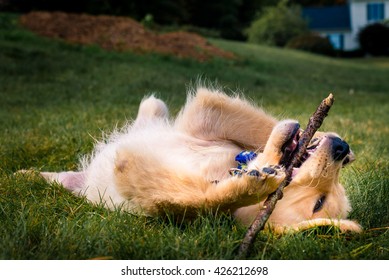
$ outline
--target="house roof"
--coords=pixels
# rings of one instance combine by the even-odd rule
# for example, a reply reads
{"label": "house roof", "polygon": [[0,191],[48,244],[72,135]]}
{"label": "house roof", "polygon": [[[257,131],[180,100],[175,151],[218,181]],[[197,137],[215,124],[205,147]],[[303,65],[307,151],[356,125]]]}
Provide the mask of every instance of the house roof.
{"label": "house roof", "polygon": [[341,6],[319,7],[307,7],[302,9],[302,16],[308,20],[309,28],[313,30],[351,30],[350,15],[349,5],[343,5]]}

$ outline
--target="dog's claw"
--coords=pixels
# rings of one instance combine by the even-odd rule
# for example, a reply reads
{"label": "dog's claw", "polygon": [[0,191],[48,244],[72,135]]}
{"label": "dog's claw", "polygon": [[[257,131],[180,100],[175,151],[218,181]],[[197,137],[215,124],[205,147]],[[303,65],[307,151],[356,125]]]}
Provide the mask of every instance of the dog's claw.
{"label": "dog's claw", "polygon": [[284,168],[280,165],[270,165],[269,167],[274,169],[278,171],[282,171]]}

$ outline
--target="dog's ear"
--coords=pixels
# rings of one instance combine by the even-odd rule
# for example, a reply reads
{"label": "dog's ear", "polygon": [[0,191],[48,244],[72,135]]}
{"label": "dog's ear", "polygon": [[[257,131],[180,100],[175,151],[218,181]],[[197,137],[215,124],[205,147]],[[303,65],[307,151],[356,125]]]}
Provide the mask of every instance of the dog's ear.
{"label": "dog's ear", "polygon": [[315,219],[307,220],[288,226],[272,226],[273,230],[278,233],[285,233],[302,231],[318,227],[334,227],[338,228],[342,232],[353,232],[358,233],[362,232],[362,228],[360,224],[354,221],[345,219],[338,219],[320,218]]}

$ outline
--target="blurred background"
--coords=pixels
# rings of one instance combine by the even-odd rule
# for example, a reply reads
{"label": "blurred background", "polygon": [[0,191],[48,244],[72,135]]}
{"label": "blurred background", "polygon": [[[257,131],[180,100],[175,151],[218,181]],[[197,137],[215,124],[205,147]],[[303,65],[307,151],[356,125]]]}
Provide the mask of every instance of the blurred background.
{"label": "blurred background", "polygon": [[190,31],[209,37],[229,39],[298,49],[333,56],[353,57],[385,55],[389,55],[389,29],[388,25],[389,11],[389,1],[371,0],[322,0],[318,1],[308,0],[218,0],[210,1],[188,0],[60,0],[56,1],[44,0],[0,0],[0,10],[9,12],[24,13],[35,11],[61,11],[71,13],[85,13],[93,15],[112,15],[130,17],[140,22],[149,29],[161,32],[176,30]]}

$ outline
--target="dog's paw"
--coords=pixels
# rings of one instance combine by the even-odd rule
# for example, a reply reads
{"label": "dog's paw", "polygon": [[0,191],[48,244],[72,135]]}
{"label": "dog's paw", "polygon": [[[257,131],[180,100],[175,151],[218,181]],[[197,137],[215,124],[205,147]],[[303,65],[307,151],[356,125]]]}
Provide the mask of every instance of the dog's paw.
{"label": "dog's paw", "polygon": [[247,178],[249,184],[255,193],[257,191],[269,193],[275,191],[279,184],[284,180],[285,176],[285,171],[283,167],[275,165],[270,165],[272,166],[267,166],[260,169],[259,170],[255,169],[248,170],[244,172],[243,176]]}
{"label": "dog's paw", "polygon": [[48,172],[41,172],[35,169],[22,169],[24,170],[19,170],[14,173],[15,176],[21,176],[25,177],[29,179],[43,179],[49,183],[54,182],[59,182],[58,177],[58,173]]}
{"label": "dog's paw", "polygon": [[254,169],[249,170],[245,173],[249,176],[257,177],[263,180],[263,179],[274,178],[274,177],[278,179],[285,177],[285,171],[283,167],[276,165],[272,165],[261,168],[260,170]]}
{"label": "dog's paw", "polygon": [[236,176],[241,177],[242,175],[246,175],[254,177],[263,178],[265,178],[269,176],[275,176],[284,174],[285,171],[284,171],[283,167],[276,165],[270,165],[259,170],[257,169],[249,169],[251,170],[236,168],[230,168],[229,172],[231,176]]}
{"label": "dog's paw", "polygon": [[266,174],[270,176],[285,176],[285,171],[284,167],[283,167],[279,165],[271,165],[262,168],[262,173]]}

